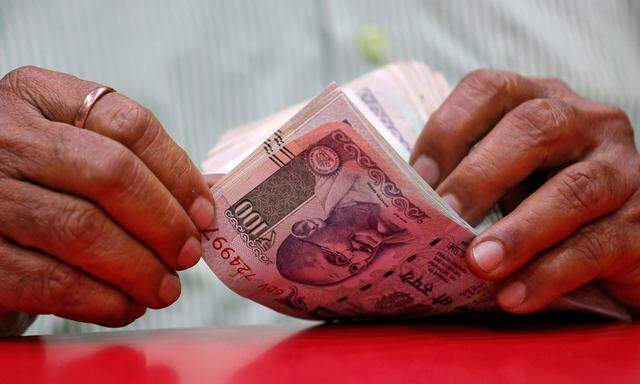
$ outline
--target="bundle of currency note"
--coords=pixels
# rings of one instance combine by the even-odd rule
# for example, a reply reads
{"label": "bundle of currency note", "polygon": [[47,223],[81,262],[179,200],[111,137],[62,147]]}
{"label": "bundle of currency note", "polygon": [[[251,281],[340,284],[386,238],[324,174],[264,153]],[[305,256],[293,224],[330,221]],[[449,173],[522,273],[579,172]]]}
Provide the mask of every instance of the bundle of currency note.
{"label": "bundle of currency note", "polygon": [[[211,269],[233,291],[277,311],[301,318],[322,319],[397,317],[419,317],[460,310],[482,312],[498,311],[492,285],[474,276],[466,267],[464,256],[468,244],[479,231],[461,219],[407,163],[414,143],[428,118],[447,96],[449,88],[443,76],[433,72],[422,62],[402,62],[389,65],[359,78],[342,87],[332,84],[309,103],[297,105],[226,134],[211,151],[203,166],[205,173],[227,173],[211,189],[216,202],[216,217],[203,235],[204,257]],[[586,286],[558,300],[552,307],[558,309],[585,309],[621,319],[629,318],[627,312],[594,286]],[[485,218],[485,225],[499,219],[495,213]]]}

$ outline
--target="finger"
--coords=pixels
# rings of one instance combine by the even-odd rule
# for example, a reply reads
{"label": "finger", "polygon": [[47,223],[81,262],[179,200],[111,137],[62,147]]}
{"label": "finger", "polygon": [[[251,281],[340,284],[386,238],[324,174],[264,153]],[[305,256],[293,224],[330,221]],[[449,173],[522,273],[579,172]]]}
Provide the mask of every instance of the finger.
{"label": "finger", "polygon": [[472,223],[482,218],[508,190],[519,184],[539,168],[546,168],[575,161],[591,148],[594,140],[586,131],[589,126],[583,115],[579,113],[568,103],[555,99],[533,99],[522,104],[506,115],[486,137],[482,139],[442,183],[437,190],[444,200],[465,219]]}
{"label": "finger", "polygon": [[178,276],[163,265],[149,250],[119,227],[97,207],[83,199],[51,191],[35,185],[10,179],[0,179],[0,211],[2,215],[0,222],[0,235],[9,238],[25,247],[38,249],[67,263],[75,266],[102,280],[114,285],[131,296],[143,305],[154,308],[164,307],[174,302],[180,294],[180,284]]}
{"label": "finger", "polygon": [[211,187],[217,183],[220,179],[226,175],[224,174],[205,174],[204,177],[206,181],[208,186]]}
{"label": "finger", "polygon": [[90,131],[73,128],[65,124],[52,122],[29,115],[0,133],[10,143],[6,148],[8,159],[12,165],[11,176],[38,184],[54,190],[83,197],[94,202],[118,223],[144,243],[170,267],[176,269],[188,268],[197,262],[201,254],[198,231],[180,205],[163,185],[133,153],[120,144]]}
{"label": "finger", "polygon": [[590,226],[586,232],[582,234],[583,242],[594,250],[599,251],[598,246],[604,246],[606,253],[601,254],[599,259],[602,270],[600,284],[607,292],[640,316],[640,266],[638,262],[640,253],[640,204],[640,190],[636,190],[634,194],[624,205],[614,213],[599,220]]}
{"label": "finger", "polygon": [[[202,176],[183,149],[178,146],[165,131],[153,113],[139,104],[118,93],[109,93],[95,103],[83,127],[119,142],[136,154],[177,199],[199,229],[205,229],[213,218],[214,213],[212,197]],[[19,84],[13,88],[19,90],[24,99],[37,108],[49,120],[71,124],[84,99],[91,91],[101,85],[65,74],[34,67],[26,67],[19,70],[13,76]]]}
{"label": "finger", "polygon": [[171,139],[155,116],[149,110],[120,94],[113,93],[105,96],[101,102],[97,103],[88,117],[85,127],[122,143],[140,158],[175,197],[190,217],[198,229],[205,229],[210,224],[214,216],[213,198],[201,173],[189,158],[188,154]]}
{"label": "finger", "polygon": [[[538,253],[566,238],[577,229],[589,222],[620,207],[637,187],[637,182],[620,168],[605,161],[592,159],[572,165],[560,172],[527,199],[511,213],[473,240],[467,252],[467,261],[472,272],[485,279],[497,279],[507,275],[518,269]],[[636,169],[637,165],[628,164]]]}
{"label": "finger", "polygon": [[609,262],[614,254],[621,254],[621,249],[616,248],[621,244],[614,238],[615,233],[609,229],[617,227],[615,224],[599,222],[592,226],[586,227],[575,234],[560,245],[529,265],[521,272],[502,285],[497,294],[497,301],[504,310],[515,313],[526,313],[538,310],[550,304],[563,295],[581,286],[594,279],[601,277],[606,270],[610,269]]}
{"label": "finger", "polygon": [[27,250],[10,243],[0,237],[0,305],[11,310],[33,314],[51,314],[78,321],[94,323],[105,326],[115,327],[127,325],[144,314],[145,308],[133,301],[121,292],[82,273],[75,269],[34,250]]}
{"label": "finger", "polygon": [[410,161],[422,177],[434,188],[450,173],[475,143],[499,121],[502,116],[523,102],[541,96],[542,90],[537,83],[529,79],[510,72],[490,70],[479,70],[470,73],[460,82],[441,106],[432,114],[417,141]]}

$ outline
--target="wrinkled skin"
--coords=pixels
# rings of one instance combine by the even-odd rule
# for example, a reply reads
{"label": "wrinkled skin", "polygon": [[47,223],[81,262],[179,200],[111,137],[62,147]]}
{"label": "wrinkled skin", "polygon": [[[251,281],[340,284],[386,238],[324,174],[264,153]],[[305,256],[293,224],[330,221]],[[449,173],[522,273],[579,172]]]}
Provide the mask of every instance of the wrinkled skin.
{"label": "wrinkled skin", "polygon": [[0,331],[5,335],[19,334],[36,314],[54,314],[65,318],[108,326],[124,326],[145,313],[146,308],[162,308],[174,302],[180,294],[180,282],[176,271],[193,266],[201,256],[199,229],[205,228],[213,218],[213,200],[205,180],[183,150],[167,135],[159,122],[149,110],[118,93],[108,93],[96,102],[82,130],[73,126],[73,120],[86,95],[100,85],[68,75],[33,67],[23,67],[10,72],[0,82]]}
{"label": "wrinkled skin", "polygon": [[580,97],[560,80],[548,78],[527,78],[514,73],[491,70],[478,70],[465,77],[427,123],[418,141],[411,160],[417,170],[451,206],[470,222],[476,222],[497,202],[508,215],[472,241],[466,256],[469,268],[482,279],[499,280],[498,304],[511,313],[526,313],[540,309],[565,293],[595,279],[607,292],[637,313],[640,305],[640,163],[629,118],[619,108]]}

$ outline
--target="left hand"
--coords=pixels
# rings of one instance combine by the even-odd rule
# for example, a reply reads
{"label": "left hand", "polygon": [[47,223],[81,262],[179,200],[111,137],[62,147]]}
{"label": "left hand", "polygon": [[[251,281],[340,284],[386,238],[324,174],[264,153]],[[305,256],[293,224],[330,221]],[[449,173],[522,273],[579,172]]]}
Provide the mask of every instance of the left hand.
{"label": "left hand", "polygon": [[0,336],[19,335],[35,314],[53,314],[65,318],[108,326],[123,326],[141,316],[147,308],[164,308],[178,299],[181,287],[176,271],[194,266],[201,257],[200,232],[214,219],[213,199],[202,176],[186,154],[169,136],[150,110],[121,94],[110,92],[99,100],[79,129],[74,121],[87,95],[100,85],[68,75],[31,66],[14,69],[0,80]]}
{"label": "left hand", "polygon": [[465,77],[443,104],[431,117],[417,142],[411,161],[415,168],[462,217],[472,223],[478,221],[498,202],[509,214],[472,241],[467,252],[467,262],[473,273],[487,280],[503,279],[497,301],[505,310],[515,313],[531,312],[546,306],[565,293],[595,279],[613,296],[630,307],[640,311],[640,191],[640,158],[634,144],[632,127],[625,113],[618,108],[582,98],[557,79],[529,78],[503,71],[478,70]]}

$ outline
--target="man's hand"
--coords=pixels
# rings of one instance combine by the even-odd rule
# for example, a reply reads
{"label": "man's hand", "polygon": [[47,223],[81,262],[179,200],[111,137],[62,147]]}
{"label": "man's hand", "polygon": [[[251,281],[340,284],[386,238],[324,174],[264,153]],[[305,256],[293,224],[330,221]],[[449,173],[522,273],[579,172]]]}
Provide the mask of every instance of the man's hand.
{"label": "man's hand", "polygon": [[640,310],[640,191],[640,158],[634,144],[632,127],[625,113],[618,108],[582,98],[557,79],[523,77],[510,72],[479,70],[466,76],[439,109],[432,115],[419,139],[412,157],[414,167],[461,216],[473,224],[498,202],[510,213],[475,239],[467,251],[467,262],[472,271],[480,277],[491,280],[504,279],[498,294],[499,303],[507,312],[522,313],[538,310],[565,293],[597,278],[606,290],[622,302]]}
{"label": "man's hand", "polygon": [[109,326],[122,326],[141,316],[147,308],[160,308],[172,304],[180,295],[180,281],[175,271],[193,266],[201,256],[199,229],[204,229],[214,217],[213,200],[204,179],[183,150],[174,143],[150,111],[119,93],[109,93],[97,101],[90,113],[82,130],[71,125],[86,95],[100,85],[67,75],[33,67],[24,67],[13,71],[0,80],[0,311],[39,314],[51,313],[66,318]]}

